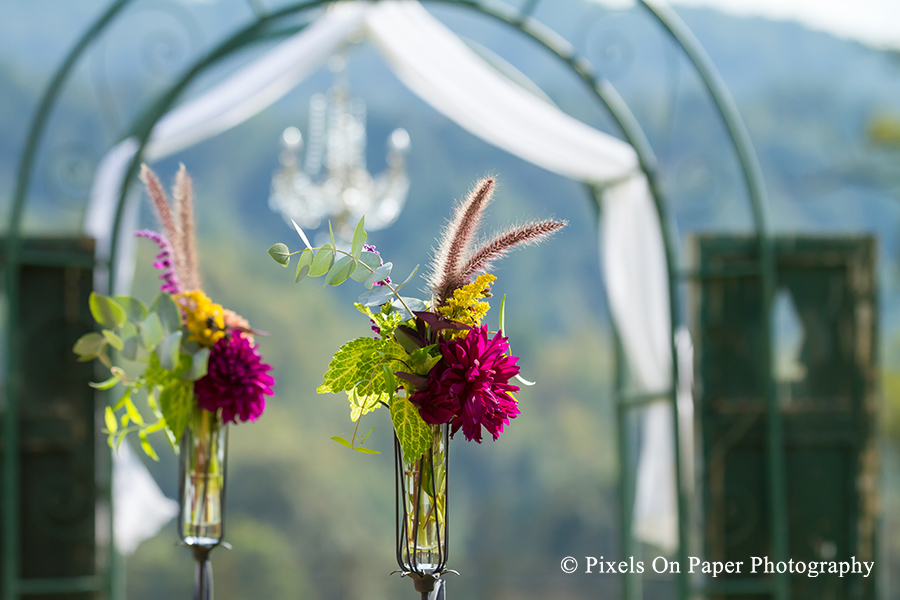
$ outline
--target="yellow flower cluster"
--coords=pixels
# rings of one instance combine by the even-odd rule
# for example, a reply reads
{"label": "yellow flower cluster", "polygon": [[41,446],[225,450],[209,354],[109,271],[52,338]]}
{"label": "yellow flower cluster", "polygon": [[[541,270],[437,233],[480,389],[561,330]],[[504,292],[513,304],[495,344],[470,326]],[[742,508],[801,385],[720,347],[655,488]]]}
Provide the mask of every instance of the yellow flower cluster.
{"label": "yellow flower cluster", "polygon": [[224,311],[222,306],[214,303],[200,289],[175,295],[174,298],[184,311],[187,319],[187,327],[190,333],[188,340],[196,341],[205,346],[212,347],[221,338],[225,335]]}
{"label": "yellow flower cluster", "polygon": [[[446,303],[438,308],[439,314],[443,317],[475,327],[479,326],[490,307],[489,303],[482,299],[490,296],[490,286],[497,278],[492,274],[482,274],[474,281],[455,290],[452,298],[448,299]],[[462,335],[464,331],[457,334],[451,334],[455,337]]]}

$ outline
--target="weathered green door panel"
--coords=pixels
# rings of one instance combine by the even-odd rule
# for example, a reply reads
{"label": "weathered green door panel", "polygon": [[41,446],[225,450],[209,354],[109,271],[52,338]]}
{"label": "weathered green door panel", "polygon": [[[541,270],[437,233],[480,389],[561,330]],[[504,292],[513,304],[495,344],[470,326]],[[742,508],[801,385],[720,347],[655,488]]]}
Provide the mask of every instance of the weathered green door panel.
{"label": "weathered green door panel", "polygon": [[[778,289],[796,313],[798,343],[778,348],[778,395],[784,430],[790,557],[793,561],[873,560],[876,460],[874,429],[876,402],[875,376],[876,314],[874,275],[874,241],[868,237],[847,238],[794,238],[776,240]],[[748,238],[698,237],[694,247],[701,276],[693,298],[698,376],[697,411],[702,439],[702,476],[705,551],[710,560],[750,560],[750,556],[771,557],[766,454],[766,408],[763,384],[761,304],[759,278],[750,268],[755,256],[755,241]],[[795,575],[791,579],[791,597],[842,600],[874,598],[875,578]],[[776,343],[787,332],[776,330]]]}
{"label": "weathered green door panel", "polygon": [[[97,496],[95,450],[95,394],[87,384],[95,376],[91,363],[78,363],[71,349],[80,336],[94,328],[88,307],[88,298],[93,286],[93,272],[87,265],[93,260],[93,245],[90,240],[47,239],[25,241],[23,253],[26,262],[30,255],[45,264],[25,264],[20,268],[21,312],[16,322],[7,324],[9,333],[15,335],[22,380],[21,394],[17,399],[20,409],[20,552],[21,576],[26,579],[88,576],[97,574],[95,513]],[[28,595],[29,598],[67,600],[94,598],[94,594]]]}

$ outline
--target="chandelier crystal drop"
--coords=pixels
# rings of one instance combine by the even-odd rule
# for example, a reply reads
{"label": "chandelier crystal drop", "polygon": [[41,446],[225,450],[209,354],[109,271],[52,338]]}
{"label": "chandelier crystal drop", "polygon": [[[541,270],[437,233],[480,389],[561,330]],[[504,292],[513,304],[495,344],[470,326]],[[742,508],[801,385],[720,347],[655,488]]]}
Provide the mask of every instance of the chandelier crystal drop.
{"label": "chandelier crystal drop", "polygon": [[283,149],[279,157],[280,167],[273,177],[269,202],[270,208],[289,222],[293,220],[306,229],[316,229],[327,220],[331,220],[336,238],[348,244],[356,224],[364,214],[367,231],[386,228],[397,219],[407,198],[409,186],[404,157],[410,142],[408,133],[402,128],[394,129],[387,141],[387,169],[374,177],[366,169],[366,106],[362,99],[352,97],[344,78],[338,77],[334,86],[325,94],[315,94],[310,101],[308,141],[301,165],[300,153],[304,146],[302,132],[296,127],[288,127],[282,134]]}

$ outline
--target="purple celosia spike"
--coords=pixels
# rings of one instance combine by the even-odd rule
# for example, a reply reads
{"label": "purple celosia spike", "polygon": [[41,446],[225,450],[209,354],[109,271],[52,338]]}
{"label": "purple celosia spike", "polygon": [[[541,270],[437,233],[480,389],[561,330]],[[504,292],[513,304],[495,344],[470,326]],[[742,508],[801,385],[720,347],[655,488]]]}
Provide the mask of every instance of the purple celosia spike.
{"label": "purple celosia spike", "polygon": [[167,239],[160,233],[150,230],[142,230],[135,232],[135,236],[149,239],[158,245],[161,251],[156,256],[157,260],[152,263],[154,267],[162,272],[159,277],[163,282],[160,286],[161,291],[171,294],[177,294],[181,292],[181,286],[179,280],[175,271],[171,245]]}

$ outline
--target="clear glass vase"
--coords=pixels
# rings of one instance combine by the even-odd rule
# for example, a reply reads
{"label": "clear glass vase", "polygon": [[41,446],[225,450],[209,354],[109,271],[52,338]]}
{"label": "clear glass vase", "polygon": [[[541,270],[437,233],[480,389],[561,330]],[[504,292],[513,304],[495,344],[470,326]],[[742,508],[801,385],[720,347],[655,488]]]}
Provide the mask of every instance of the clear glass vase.
{"label": "clear glass vase", "polygon": [[397,560],[402,571],[420,576],[434,575],[439,576],[445,569],[448,549],[447,536],[449,425],[432,425],[432,445],[420,459],[407,460],[403,455],[402,449],[395,436],[395,460],[397,495]]}
{"label": "clear glass vase", "polygon": [[181,440],[180,514],[178,524],[179,538],[187,545],[210,549],[221,543],[224,532],[225,493],[227,450],[227,428],[218,413],[194,407],[191,419]]}

